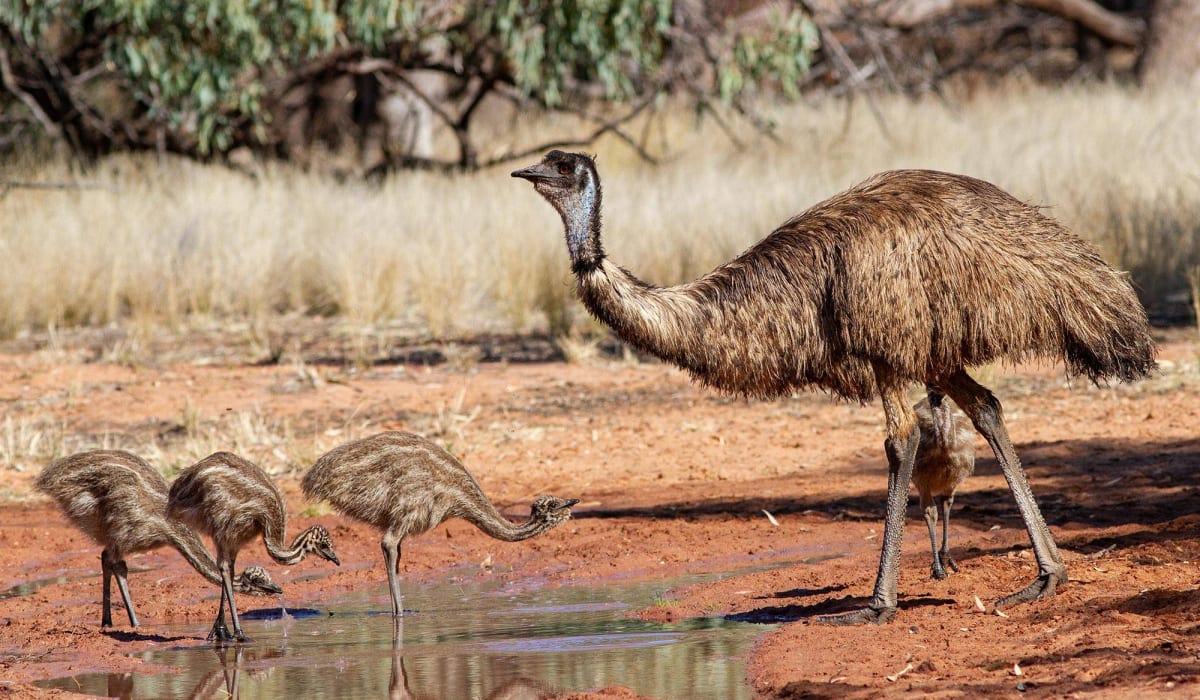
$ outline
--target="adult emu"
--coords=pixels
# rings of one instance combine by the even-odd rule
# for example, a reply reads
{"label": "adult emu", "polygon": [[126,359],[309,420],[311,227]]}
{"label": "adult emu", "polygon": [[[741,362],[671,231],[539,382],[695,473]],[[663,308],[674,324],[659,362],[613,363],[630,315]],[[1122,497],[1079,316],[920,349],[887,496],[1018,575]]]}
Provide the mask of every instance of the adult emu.
{"label": "adult emu", "polygon": [[1039,569],[1037,581],[995,603],[1002,606],[1052,595],[1068,574],[1031,492],[1005,426],[1000,401],[968,375],[966,368],[999,360],[1017,361],[1038,356],[1060,357],[1071,375],[1130,380],[1146,375],[1155,364],[1146,316],[1126,278],[1103,261],[1095,249],[1053,220],[984,180],[921,169],[882,172],[794,217],[744,253],[693,282],[671,287],[647,285],[607,259],[601,243],[601,188],[594,162],[587,155],[550,151],[540,163],[511,174],[527,180],[561,214],[579,296],[590,311],[632,345],[683,368],[703,383],[730,392],[769,399],[811,385],[862,403],[878,396],[886,414],[889,487],[882,554],[873,595],[866,608],[818,620],[839,625],[888,621],[896,612],[899,553],[908,489],[920,433],[907,396],[909,385],[921,382],[952,397],[995,451],[1031,539]]}

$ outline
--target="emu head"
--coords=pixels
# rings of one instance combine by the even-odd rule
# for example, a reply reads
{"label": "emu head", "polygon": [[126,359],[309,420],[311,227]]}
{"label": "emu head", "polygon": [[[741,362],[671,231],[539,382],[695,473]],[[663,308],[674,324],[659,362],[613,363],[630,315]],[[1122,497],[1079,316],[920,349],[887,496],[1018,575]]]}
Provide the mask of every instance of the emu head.
{"label": "emu head", "polygon": [[537,191],[558,211],[567,227],[569,235],[572,230],[582,234],[593,223],[598,223],[600,200],[600,183],[593,158],[585,154],[552,150],[537,164],[510,173],[514,177],[529,180]]}
{"label": "emu head", "polygon": [[576,499],[564,499],[553,496],[538,496],[531,505],[531,519],[549,524],[551,526],[556,526],[570,519],[571,515],[570,508],[580,501]]}
{"label": "emu head", "polygon": [[235,582],[235,590],[242,593],[258,595],[281,594],[282,590],[272,579],[266,570],[258,566],[251,566],[246,568]]}
{"label": "emu head", "polygon": [[340,566],[340,561],[333,548],[331,535],[323,525],[314,525],[306,531],[303,545],[304,551],[315,554]]}

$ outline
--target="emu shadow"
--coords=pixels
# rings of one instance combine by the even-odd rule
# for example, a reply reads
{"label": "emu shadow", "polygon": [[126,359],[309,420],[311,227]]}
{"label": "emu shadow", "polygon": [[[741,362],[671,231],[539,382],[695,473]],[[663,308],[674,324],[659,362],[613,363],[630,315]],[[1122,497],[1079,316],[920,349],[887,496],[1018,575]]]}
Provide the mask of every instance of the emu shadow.
{"label": "emu shadow", "polygon": [[190,641],[191,637],[183,636],[168,636],[160,634],[137,632],[138,631],[115,630],[105,628],[101,630],[101,634],[120,642],[154,642],[159,643]]}
{"label": "emu shadow", "polygon": [[285,612],[288,617],[295,618],[305,618],[316,617],[324,615],[322,611],[311,608],[292,608],[275,607],[271,608],[259,608],[238,613],[240,618],[250,620],[274,620],[283,619]]}
{"label": "emu shadow", "polygon": [[[1200,511],[1200,440],[1141,441],[1091,439],[1025,443],[1017,447],[1046,520],[1057,528],[1069,528],[1072,523],[1090,527],[1112,527],[1130,524],[1151,525],[1169,522]],[[784,497],[729,496],[705,497],[706,484],[686,489],[683,500],[643,506],[575,510],[574,518],[645,518],[652,519],[761,518],[763,509],[777,516],[812,511],[852,521],[880,520],[884,516],[887,466],[881,454],[878,463],[880,478],[878,492],[841,496],[824,492]],[[1023,525],[1008,488],[972,489],[975,479],[966,480],[955,502],[955,525],[985,532],[998,522],[1015,528]],[[1099,549],[1106,545],[1200,537],[1200,522],[1174,531],[1134,533],[1117,538],[1075,541],[1064,533],[1064,545],[1070,549]],[[981,453],[975,475],[999,475],[997,460]],[[919,519],[914,496],[910,496],[909,519]],[[751,490],[755,481],[738,486]]]}
{"label": "emu shadow", "polygon": [[768,595],[756,596],[755,599],[771,599],[807,597],[823,595],[844,590],[849,586],[846,584],[834,584],[819,588],[811,589],[790,589],[786,591],[779,591]]}
{"label": "emu shadow", "polygon": [[[793,605],[760,607],[754,610],[728,615],[723,618],[729,621],[768,624],[779,624],[805,620],[824,615],[838,614],[859,609],[869,602],[869,597],[851,596],[829,599],[810,605],[797,604]],[[935,598],[930,596],[908,597],[899,600],[898,607],[902,611],[928,607],[945,606],[957,604],[955,600],[946,598]]]}

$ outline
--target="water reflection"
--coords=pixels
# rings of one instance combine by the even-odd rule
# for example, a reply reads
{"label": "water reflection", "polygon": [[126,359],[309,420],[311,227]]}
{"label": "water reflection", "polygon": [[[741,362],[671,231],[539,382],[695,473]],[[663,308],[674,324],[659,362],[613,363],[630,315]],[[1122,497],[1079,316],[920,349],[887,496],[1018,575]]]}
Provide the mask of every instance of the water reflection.
{"label": "water reflection", "polygon": [[[500,685],[486,696],[486,700],[542,700],[555,697],[560,694],[560,690],[538,679],[525,677],[515,677]],[[393,639],[391,670],[388,689],[388,700],[423,700],[443,697],[434,695],[420,695],[413,692],[409,684],[404,658],[404,650],[401,633],[397,630],[398,636]]]}
{"label": "water reflection", "polygon": [[224,695],[230,698],[239,698],[238,678],[244,652],[242,648],[219,647],[212,650],[220,662],[220,668],[210,671],[192,691],[188,697],[197,699],[220,697],[219,691],[224,691]]}
{"label": "water reflection", "polygon": [[619,684],[656,698],[750,698],[745,678],[745,656],[754,640],[767,626],[707,618],[666,625],[627,618],[631,611],[651,604],[663,589],[686,581],[601,588],[564,588],[514,592],[497,583],[448,584],[406,589],[406,614],[399,628],[392,621],[386,592],[344,600],[317,615],[259,614],[243,618],[254,643],[218,649],[200,642],[205,630],[173,627],[162,632],[185,633],[197,643],[145,654],[147,661],[181,669],[168,674],[92,674],[38,684],[86,693],[126,698],[255,697],[354,698],[545,698],[560,692]]}

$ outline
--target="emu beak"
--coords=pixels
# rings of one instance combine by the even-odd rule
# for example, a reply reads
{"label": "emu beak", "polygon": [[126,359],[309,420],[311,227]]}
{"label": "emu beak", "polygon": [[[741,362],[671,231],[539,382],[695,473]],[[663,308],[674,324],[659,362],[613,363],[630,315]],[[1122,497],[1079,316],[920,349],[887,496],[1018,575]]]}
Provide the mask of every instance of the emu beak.
{"label": "emu beak", "polygon": [[333,562],[336,566],[340,566],[340,561],[336,554],[331,550],[326,551],[321,553],[330,561]]}
{"label": "emu beak", "polygon": [[544,181],[548,181],[555,178],[555,174],[541,163],[525,168],[511,172],[511,177],[525,179],[535,183]]}
{"label": "emu beak", "polygon": [[581,501],[578,499],[567,499],[564,504],[563,508],[569,508],[579,503]]}
{"label": "emu beak", "polygon": [[259,586],[264,593],[265,594],[282,594],[283,590],[280,586],[272,582],[268,584],[263,584]]}

